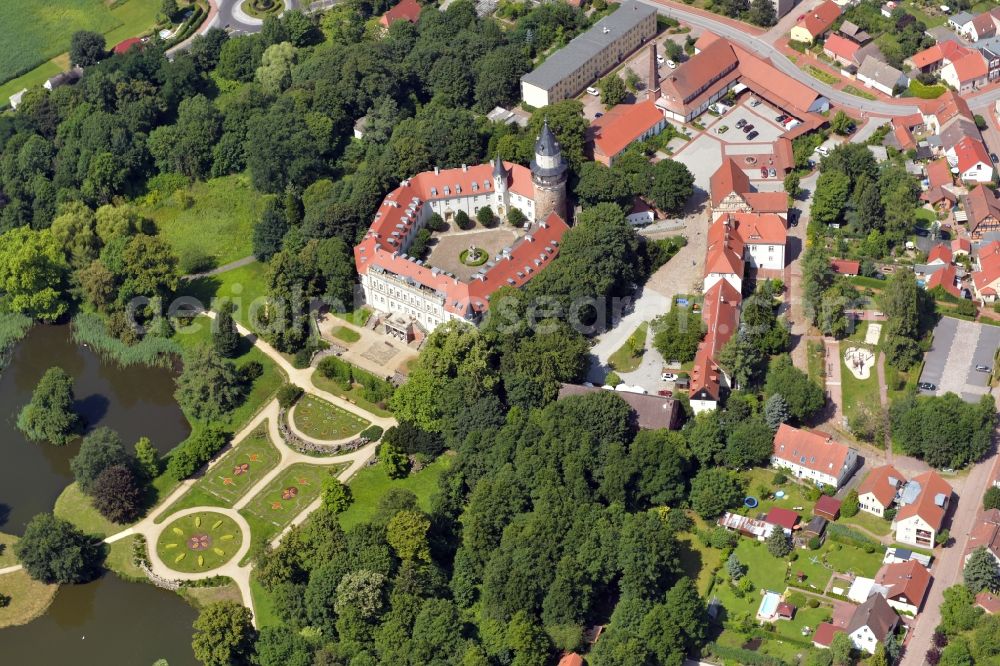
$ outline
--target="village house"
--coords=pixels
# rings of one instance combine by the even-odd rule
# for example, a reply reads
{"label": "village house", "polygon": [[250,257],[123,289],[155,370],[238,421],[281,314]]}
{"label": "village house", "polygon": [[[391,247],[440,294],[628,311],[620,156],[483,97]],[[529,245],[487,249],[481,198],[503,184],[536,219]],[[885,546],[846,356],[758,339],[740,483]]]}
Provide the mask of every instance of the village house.
{"label": "village house", "polygon": [[897,502],[899,507],[893,522],[893,528],[898,542],[924,548],[933,548],[949,508],[952,496],[952,488],[936,471],[928,471],[910,480],[898,495]]}
{"label": "village house", "polygon": [[1000,509],[990,509],[984,513],[983,517],[970,533],[965,555],[965,561],[967,562],[972,553],[979,548],[985,548],[997,561],[1000,566]]}
{"label": "village house", "polygon": [[946,151],[949,164],[959,170],[958,178],[963,181],[974,183],[990,183],[994,177],[994,167],[984,144],[979,137],[965,136]]}
{"label": "village house", "polygon": [[786,193],[782,191],[759,192],[751,185],[749,177],[744,170],[739,167],[733,158],[725,157],[720,166],[710,177],[710,199],[713,213],[775,213],[786,219],[788,210],[788,198]]}
{"label": "village house", "polygon": [[874,581],[886,590],[885,597],[890,606],[901,612],[911,615],[915,615],[919,612],[931,583],[931,576],[927,568],[915,560],[900,563],[886,564],[879,571]]}
{"label": "village house", "polygon": [[792,427],[782,423],[775,434],[771,462],[774,467],[790,470],[795,477],[811,481],[820,486],[826,485],[838,488],[848,479],[853,472],[857,462],[857,450],[835,441],[829,436]]}
{"label": "village house", "polygon": [[987,185],[983,184],[970,190],[964,201],[964,210],[966,214],[969,233],[973,240],[981,240],[984,234],[1000,230],[1000,199],[994,190]]}
{"label": "village house", "polygon": [[856,608],[848,624],[847,632],[855,648],[872,655],[879,643],[883,643],[893,634],[899,623],[899,617],[884,597],[880,594],[873,594],[866,601]]}
{"label": "village house", "polygon": [[421,9],[421,5],[415,0],[402,0],[382,15],[379,20],[379,25],[384,29],[388,29],[393,23],[403,20],[415,24],[419,19]]}
{"label": "village house", "polygon": [[591,126],[591,131],[593,159],[607,166],[612,166],[617,158],[632,144],[645,140],[662,132],[668,124],[661,111],[656,108],[654,99],[649,99],[633,104],[619,104],[608,111],[600,118],[595,119]]}
{"label": "village house", "polygon": [[790,31],[790,38],[795,41],[811,44],[826,33],[841,14],[841,8],[831,0],[827,0],[804,14]]}
{"label": "village house", "polygon": [[872,56],[868,56],[858,69],[857,76],[858,80],[864,85],[879,91],[889,96],[894,96],[896,90],[907,86],[909,81],[905,74],[887,63],[878,60]]}
{"label": "village house", "polygon": [[983,304],[995,302],[1000,291],[1000,242],[994,241],[979,248],[977,259],[977,268],[973,273],[974,296]]}
{"label": "village house", "polygon": [[[628,404],[636,418],[635,424],[641,429],[658,430],[663,429],[678,430],[681,425],[681,409],[677,401],[672,398],[649,394],[637,393],[629,391],[615,391],[617,395]],[[562,383],[557,398],[562,399],[569,396],[583,395],[608,390],[600,387]]]}
{"label": "village house", "polygon": [[860,510],[867,512],[879,517],[883,517],[886,510],[891,507],[894,502],[898,491],[906,481],[905,477],[889,464],[872,469],[857,489]]}
{"label": "village house", "polygon": [[985,85],[989,80],[989,69],[988,62],[979,51],[972,51],[943,66],[940,75],[942,80],[956,90],[962,93],[969,92]]}

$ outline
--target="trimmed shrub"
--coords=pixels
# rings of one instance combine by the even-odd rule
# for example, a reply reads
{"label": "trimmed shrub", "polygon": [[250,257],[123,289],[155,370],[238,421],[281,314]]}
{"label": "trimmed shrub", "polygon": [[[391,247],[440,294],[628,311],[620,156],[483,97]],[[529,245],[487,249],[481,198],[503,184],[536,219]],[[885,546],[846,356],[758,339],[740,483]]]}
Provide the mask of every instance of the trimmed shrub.
{"label": "trimmed shrub", "polygon": [[334,356],[329,356],[322,359],[317,367],[322,376],[332,380],[346,389],[350,389],[352,382],[352,371],[353,369],[351,365]]}
{"label": "trimmed shrub", "polygon": [[277,398],[281,407],[287,409],[293,405],[302,395],[304,393],[303,389],[296,385],[290,383],[286,383],[277,391]]}
{"label": "trimmed shrub", "polygon": [[172,452],[166,470],[170,477],[178,481],[188,477],[206,463],[224,447],[228,440],[228,434],[213,426],[209,426],[190,437]]}
{"label": "trimmed shrub", "polygon": [[364,438],[370,442],[379,440],[383,434],[383,430],[380,426],[372,425],[367,428],[360,433],[360,437]]}

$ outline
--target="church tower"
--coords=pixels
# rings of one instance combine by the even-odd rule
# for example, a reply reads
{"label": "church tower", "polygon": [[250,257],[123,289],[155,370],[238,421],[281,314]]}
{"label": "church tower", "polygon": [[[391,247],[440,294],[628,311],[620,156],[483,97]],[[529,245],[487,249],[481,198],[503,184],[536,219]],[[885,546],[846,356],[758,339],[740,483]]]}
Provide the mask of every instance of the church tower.
{"label": "church tower", "polygon": [[566,220],[566,198],[567,166],[562,156],[560,147],[548,125],[546,120],[535,145],[535,155],[530,167],[534,186],[535,221],[542,222],[553,212]]}
{"label": "church tower", "polygon": [[509,209],[509,192],[510,170],[504,167],[503,163],[498,154],[494,163],[493,174],[493,182],[495,198],[494,203],[495,214],[502,220],[506,220]]}

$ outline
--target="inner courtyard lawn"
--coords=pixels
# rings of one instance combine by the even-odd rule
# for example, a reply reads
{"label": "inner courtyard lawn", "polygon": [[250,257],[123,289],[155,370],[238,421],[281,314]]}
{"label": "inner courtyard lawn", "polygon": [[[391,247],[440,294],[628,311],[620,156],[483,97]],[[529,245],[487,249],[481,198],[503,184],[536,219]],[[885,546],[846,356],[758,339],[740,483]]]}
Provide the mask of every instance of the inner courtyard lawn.
{"label": "inner courtyard lawn", "polygon": [[346,438],[359,433],[371,424],[370,422],[324,400],[307,394],[300,399],[294,407],[291,414],[295,425],[301,432],[310,437],[321,440],[334,440]]}
{"label": "inner courtyard lawn", "polygon": [[306,463],[292,464],[274,479],[240,511],[251,525],[253,542],[258,543],[269,541],[320,495],[324,478],[331,475],[335,476],[344,469],[344,465],[314,465]]}
{"label": "inner courtyard lawn", "polygon": [[180,498],[168,511],[172,513],[188,508],[205,505],[231,508],[247,491],[277,465],[280,460],[280,453],[271,441],[267,433],[267,422],[265,421],[246,438],[229,451],[200,478],[185,495]]}
{"label": "inner courtyard lawn", "polygon": [[240,548],[243,538],[242,531],[233,519],[220,513],[209,511],[203,511],[171,521],[162,532],[156,545],[158,555],[167,566],[179,572],[192,573],[212,570],[229,561]]}

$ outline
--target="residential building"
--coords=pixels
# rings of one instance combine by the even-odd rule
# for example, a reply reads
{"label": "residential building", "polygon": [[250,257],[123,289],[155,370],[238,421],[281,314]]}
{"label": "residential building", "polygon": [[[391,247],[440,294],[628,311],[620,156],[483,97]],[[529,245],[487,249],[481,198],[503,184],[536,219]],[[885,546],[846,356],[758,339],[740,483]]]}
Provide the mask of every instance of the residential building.
{"label": "residential building", "polygon": [[920,101],[920,114],[923,124],[927,130],[935,134],[939,133],[948,125],[957,118],[962,118],[974,122],[974,117],[965,99],[953,91],[949,90],[936,99]]}
{"label": "residential building", "polygon": [[967,238],[956,238],[951,243],[951,248],[953,256],[956,260],[961,256],[969,256],[971,253],[971,241]]}
{"label": "residential building", "polygon": [[993,81],[1000,76],[1000,38],[995,37],[977,42],[974,46],[980,53],[987,63],[988,75],[988,80]]}
{"label": "residential building", "polygon": [[906,87],[909,81],[905,74],[892,66],[868,55],[858,69],[857,78],[863,85],[877,90],[889,96],[893,96],[896,89]]}
{"label": "residential building", "polygon": [[974,17],[963,29],[963,34],[971,41],[976,42],[983,39],[987,39],[996,35],[996,25],[993,18],[989,12],[984,12]]}
{"label": "residential building", "polygon": [[944,243],[940,243],[931,248],[926,261],[927,264],[935,264],[948,265],[952,263],[953,258],[950,245]]}
{"label": "residential building", "polygon": [[827,0],[803,14],[790,32],[791,40],[811,44],[826,33],[841,14],[841,8],[831,0]]}
{"label": "residential building", "polygon": [[957,196],[953,191],[953,178],[951,172],[951,168],[946,159],[938,159],[927,163],[926,167],[928,186],[921,194],[921,200],[934,206],[949,210],[957,203]]}
{"label": "residential building", "polygon": [[707,293],[717,282],[726,281],[738,294],[741,290],[744,273],[744,245],[739,235],[735,231],[732,226],[724,221],[717,221],[710,226],[708,233],[703,291]]}
{"label": "residential building", "polygon": [[962,298],[962,293],[958,287],[957,270],[955,266],[950,264],[945,266],[941,269],[931,274],[927,279],[925,283],[925,288],[929,290],[940,287],[947,293],[958,298]]}
{"label": "residential building", "polygon": [[[364,239],[354,249],[355,263],[367,301],[386,325],[386,332],[409,341],[447,321],[455,319],[478,324],[489,307],[489,295],[502,286],[522,286],[540,272],[559,254],[559,243],[568,226],[564,220],[566,165],[552,131],[545,124],[535,146],[535,156],[530,169],[497,159],[491,164],[423,172],[405,180],[383,200]],[[461,210],[472,217],[484,206],[490,206],[502,220],[515,207],[529,220],[525,231],[514,244],[502,250],[468,281],[405,254],[416,237],[434,212],[449,221]]]}
{"label": "residential building", "polygon": [[962,93],[969,92],[985,85],[989,80],[989,66],[985,57],[978,51],[973,51],[942,67],[940,74],[942,80],[956,90]]}
{"label": "residential building", "polygon": [[995,614],[1000,613],[1000,597],[988,591],[982,591],[975,598],[975,605],[980,608],[981,608],[988,614]]}
{"label": "residential building", "polygon": [[919,612],[931,583],[931,575],[927,568],[915,560],[900,563],[886,564],[878,571],[875,582],[886,590],[884,595],[889,605],[898,611],[915,616]]}
{"label": "residential building", "polygon": [[813,635],[813,643],[814,647],[822,649],[829,649],[834,637],[839,633],[845,633],[844,629],[840,628],[829,622],[823,622],[818,625]]}
{"label": "residential building", "polygon": [[379,23],[384,29],[388,29],[392,24],[400,20],[404,20],[414,24],[418,22],[422,6],[415,0],[401,0],[397,4],[384,13],[379,19]]}
{"label": "residential building", "polygon": [[964,33],[971,24],[975,16],[969,13],[964,11],[949,17],[947,22],[948,26],[960,34]]}
{"label": "residential building", "polygon": [[885,512],[895,501],[897,493],[906,482],[906,478],[891,465],[884,465],[872,469],[857,489],[860,509],[879,517],[883,517]]}
{"label": "residential building", "polygon": [[873,594],[866,601],[856,608],[848,624],[847,632],[855,648],[872,655],[879,643],[883,643],[893,634],[899,623],[899,617],[884,597],[880,594]]}
{"label": "residential building", "polygon": [[852,22],[844,19],[837,33],[862,46],[872,40],[871,35]]}
{"label": "residential building", "polygon": [[1000,230],[1000,198],[992,188],[984,184],[977,187],[972,188],[964,199],[964,210],[966,214],[969,232],[973,240],[980,240],[984,234]]}
{"label": "residential building", "polygon": [[771,462],[774,467],[790,470],[795,477],[809,480],[820,486],[830,485],[837,489],[848,479],[853,472],[857,462],[857,451],[832,439],[827,435],[796,428],[782,423],[775,434]]}
{"label": "residential building", "polygon": [[729,280],[723,279],[717,281],[712,287],[705,290],[703,302],[702,317],[707,333],[698,347],[690,376],[690,404],[695,414],[716,408],[721,396],[721,388],[729,385],[729,379],[714,360],[716,356],[738,329],[741,298],[740,290],[733,287]]}
{"label": "residential building", "polygon": [[983,517],[970,533],[965,553],[965,563],[970,558],[973,552],[980,548],[985,548],[997,561],[1000,566],[1000,509],[990,509],[984,513]]}
{"label": "residential building", "polygon": [[743,245],[742,261],[752,268],[783,272],[785,265],[785,251],[787,240],[787,231],[784,220],[778,215],[771,213],[733,213],[722,215],[717,218],[714,226],[727,225],[733,230]]}
{"label": "residential building", "polygon": [[656,218],[656,211],[644,200],[637,195],[633,200],[633,205],[626,217],[629,223],[635,226],[640,226],[652,223]]}
{"label": "residential building", "polygon": [[780,507],[773,507],[767,514],[764,520],[769,523],[783,529],[790,536],[795,529],[799,522],[800,515],[793,510]]}
{"label": "residential building", "polygon": [[[636,417],[636,424],[642,429],[648,429],[652,430],[663,429],[678,430],[681,425],[681,407],[674,399],[657,395],[638,393],[627,391],[616,391],[617,395],[627,403]],[[558,396],[559,400],[569,396],[583,395],[607,390],[600,387],[569,384],[561,384]]]}
{"label": "residential building", "polygon": [[994,176],[994,167],[986,148],[981,139],[977,137],[966,136],[946,150],[949,165],[958,169],[958,178],[963,181],[975,183],[988,183],[992,181]]}
{"label": "residential building", "polygon": [[974,296],[983,303],[991,303],[995,301],[1000,293],[1000,242],[994,241],[982,246],[979,250],[977,258],[978,267],[973,273]]}
{"label": "residential building", "polygon": [[733,158],[725,157],[720,166],[710,177],[710,197],[713,213],[731,213],[744,212],[773,213],[786,219],[788,210],[788,195],[782,191],[759,192],[751,185],[750,180],[745,171],[741,169]]}
{"label": "residential building", "polygon": [[832,58],[845,67],[850,66],[854,64],[854,56],[862,46],[850,39],[839,34],[835,33],[828,36],[823,45],[824,52],[828,57]]}
{"label": "residential building", "polygon": [[937,71],[946,65],[972,53],[972,49],[963,46],[957,42],[950,40],[936,43],[932,46],[917,53],[904,61],[905,65],[922,73],[929,73]]}
{"label": "residential building", "polygon": [[571,40],[566,46],[547,57],[539,67],[521,77],[522,100],[533,107],[542,107],[576,96],[595,80],[621,62],[627,56],[656,34],[656,8],[633,0],[625,0],[617,10],[601,19],[587,31]]}
{"label": "residential building", "polygon": [[558,666],[585,666],[585,663],[581,655],[575,652],[564,654],[558,663]]}
{"label": "residential building", "polygon": [[897,542],[926,548],[934,548],[937,535],[942,528],[952,497],[952,487],[934,471],[928,471],[912,479],[904,486],[897,499],[899,507],[893,523]]}
{"label": "residential building", "polygon": [[834,273],[847,276],[857,276],[860,272],[861,261],[832,258],[830,262]]}
{"label": "residential building", "polygon": [[655,107],[655,99],[649,99],[633,104],[619,104],[608,111],[600,118],[595,119],[591,126],[593,159],[607,166],[612,166],[616,158],[622,154],[632,144],[645,140],[662,132],[668,124],[661,111]]}

